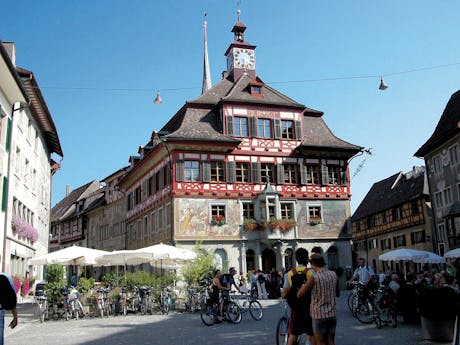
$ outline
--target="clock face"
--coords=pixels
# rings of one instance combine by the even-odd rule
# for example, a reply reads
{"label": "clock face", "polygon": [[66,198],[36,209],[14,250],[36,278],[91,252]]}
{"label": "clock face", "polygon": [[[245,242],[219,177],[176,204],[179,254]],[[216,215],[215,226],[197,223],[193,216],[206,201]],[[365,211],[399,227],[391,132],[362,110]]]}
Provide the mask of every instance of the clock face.
{"label": "clock face", "polygon": [[236,49],[234,53],[235,59],[235,67],[243,68],[247,68],[254,69],[255,67],[255,59],[254,52],[253,50],[243,49]]}

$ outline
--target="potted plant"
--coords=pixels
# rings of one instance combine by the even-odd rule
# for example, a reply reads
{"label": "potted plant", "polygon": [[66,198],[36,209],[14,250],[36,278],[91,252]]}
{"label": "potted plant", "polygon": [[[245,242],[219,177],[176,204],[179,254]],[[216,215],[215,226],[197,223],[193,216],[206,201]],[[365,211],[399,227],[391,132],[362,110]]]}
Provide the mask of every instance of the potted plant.
{"label": "potted plant", "polygon": [[227,223],[226,222],[225,216],[213,216],[211,220],[211,225],[221,226]]}
{"label": "potted plant", "polygon": [[279,229],[280,227],[280,220],[273,217],[268,221],[268,227],[272,230]]}
{"label": "potted plant", "polygon": [[421,318],[421,322],[423,337],[425,339],[440,341],[452,341],[454,331],[454,327],[458,305],[458,296],[452,288],[443,286],[439,287],[434,286],[430,286],[423,289],[419,292],[417,303],[418,308]]}
{"label": "potted plant", "polygon": [[245,219],[243,223],[243,226],[246,231],[254,231],[258,229],[259,227],[259,226],[258,222],[254,219],[250,218],[251,219]]}
{"label": "potted plant", "polygon": [[280,219],[279,222],[279,228],[283,231],[288,231],[295,227],[297,223],[296,222],[294,219]]}
{"label": "potted plant", "polygon": [[321,223],[321,219],[319,218],[310,218],[310,225],[313,226],[317,225]]}

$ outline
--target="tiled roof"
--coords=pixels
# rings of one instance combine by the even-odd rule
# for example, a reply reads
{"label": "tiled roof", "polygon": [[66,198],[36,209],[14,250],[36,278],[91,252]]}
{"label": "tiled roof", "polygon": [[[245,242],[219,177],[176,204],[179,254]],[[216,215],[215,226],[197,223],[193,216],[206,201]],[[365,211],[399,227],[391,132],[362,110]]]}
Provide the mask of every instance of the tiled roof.
{"label": "tiled roof", "polygon": [[311,116],[303,116],[303,123],[304,127],[303,140],[300,146],[306,148],[326,148],[337,149],[354,151],[359,152],[363,148],[356,145],[347,142],[343,140],[336,137],[329,128],[321,117]]}
{"label": "tiled roof", "polygon": [[460,90],[452,95],[433,133],[429,139],[422,145],[414,155],[414,156],[419,157],[423,157],[430,152],[441,145],[460,132],[459,124],[460,118]]}
{"label": "tiled roof", "polygon": [[414,172],[406,173],[399,172],[385,179],[375,183],[371,188],[354,213],[352,217],[353,221],[390,209],[403,203],[420,197],[424,195],[428,195],[427,184],[425,175],[425,169],[422,167]]}
{"label": "tiled roof", "polygon": [[321,113],[312,109],[307,108],[303,105],[297,102],[266,84],[262,85],[262,90],[263,98],[255,98],[250,92],[249,88],[252,78],[248,75],[243,75],[234,83],[230,76],[223,79],[209,90],[199,97],[188,102],[194,104],[202,104],[215,105],[221,101],[251,103],[300,108],[305,108],[310,111]]}
{"label": "tiled roof", "polygon": [[74,205],[77,201],[81,199],[82,195],[88,190],[92,191],[99,187],[99,182],[93,181],[75,189],[69,195],[65,197],[54,206],[51,210],[51,222],[57,221],[61,219],[66,216],[68,212]]}
{"label": "tiled roof", "polygon": [[240,140],[222,134],[222,125],[218,114],[214,111],[209,109],[191,108],[186,108],[185,112],[169,130],[173,131],[164,137],[171,140],[208,140],[233,143],[239,143]]}

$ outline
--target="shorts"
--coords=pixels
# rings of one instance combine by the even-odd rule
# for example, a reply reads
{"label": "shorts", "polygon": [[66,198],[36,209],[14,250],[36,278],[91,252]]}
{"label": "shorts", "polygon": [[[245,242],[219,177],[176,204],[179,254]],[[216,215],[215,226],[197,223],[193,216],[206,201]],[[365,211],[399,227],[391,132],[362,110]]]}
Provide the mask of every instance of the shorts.
{"label": "shorts", "polygon": [[330,334],[332,335],[335,334],[336,326],[337,322],[336,317],[328,317],[330,318],[317,319],[313,319],[313,329],[314,333],[323,334],[321,335]]}
{"label": "shorts", "polygon": [[308,309],[305,311],[297,311],[291,308],[291,311],[288,326],[288,334],[297,335],[306,334],[310,336],[313,336],[312,320],[308,311]]}

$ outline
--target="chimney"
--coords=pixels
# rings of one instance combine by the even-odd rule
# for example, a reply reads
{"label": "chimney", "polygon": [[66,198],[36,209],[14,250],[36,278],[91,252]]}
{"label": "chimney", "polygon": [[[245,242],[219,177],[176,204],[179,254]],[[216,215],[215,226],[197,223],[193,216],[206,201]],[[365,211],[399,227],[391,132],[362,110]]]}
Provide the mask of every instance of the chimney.
{"label": "chimney", "polygon": [[70,185],[68,184],[66,184],[66,198],[70,193],[71,192]]}
{"label": "chimney", "polygon": [[8,54],[9,57],[13,65],[16,66],[15,62],[16,58],[15,46],[14,42],[2,42],[3,45]]}

